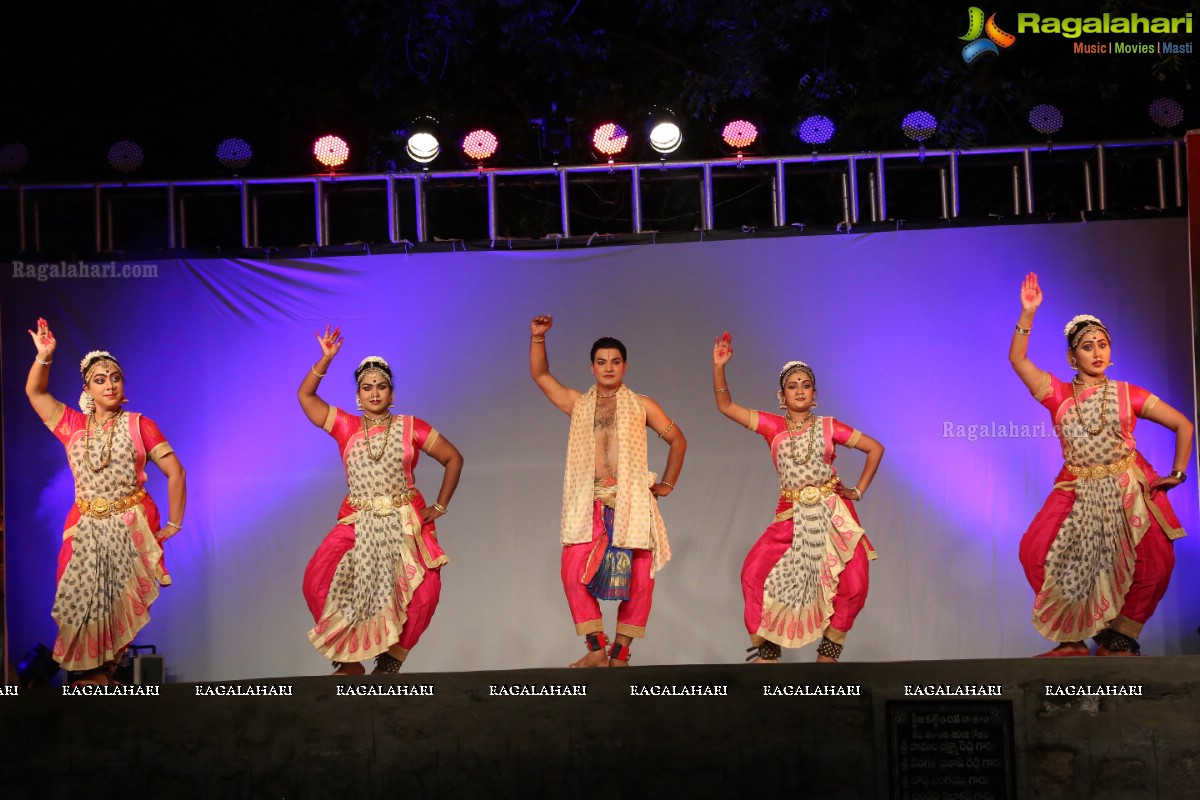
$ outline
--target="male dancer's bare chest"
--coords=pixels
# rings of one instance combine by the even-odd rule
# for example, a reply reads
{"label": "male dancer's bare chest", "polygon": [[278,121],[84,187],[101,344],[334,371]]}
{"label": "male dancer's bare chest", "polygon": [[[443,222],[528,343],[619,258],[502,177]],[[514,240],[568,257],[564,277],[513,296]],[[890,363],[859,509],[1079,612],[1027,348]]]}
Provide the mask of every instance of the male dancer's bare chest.
{"label": "male dancer's bare chest", "polygon": [[593,421],[595,444],[595,478],[615,477],[617,473],[618,438],[616,420],[616,406],[615,399],[599,399],[596,404]]}

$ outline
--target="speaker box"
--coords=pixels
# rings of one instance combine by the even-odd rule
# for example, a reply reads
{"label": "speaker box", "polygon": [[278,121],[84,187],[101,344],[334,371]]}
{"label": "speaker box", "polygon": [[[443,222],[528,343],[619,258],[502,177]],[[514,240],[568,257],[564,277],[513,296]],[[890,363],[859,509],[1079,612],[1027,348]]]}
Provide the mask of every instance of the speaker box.
{"label": "speaker box", "polygon": [[137,685],[162,685],[165,681],[165,667],[164,656],[160,654],[138,654],[132,659],[133,669],[133,683]]}

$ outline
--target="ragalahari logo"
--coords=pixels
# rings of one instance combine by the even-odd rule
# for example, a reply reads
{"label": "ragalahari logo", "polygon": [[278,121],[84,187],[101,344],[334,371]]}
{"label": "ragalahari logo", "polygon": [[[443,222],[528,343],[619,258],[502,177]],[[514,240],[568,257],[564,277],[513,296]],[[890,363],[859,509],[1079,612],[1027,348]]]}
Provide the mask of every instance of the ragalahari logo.
{"label": "ragalahari logo", "polygon": [[[1016,37],[1000,29],[995,21],[995,13],[986,19],[983,10],[978,7],[970,7],[968,11],[969,19],[968,33],[958,38],[969,43],[963,48],[962,55],[965,62],[969,64],[979,57],[987,53],[999,55],[999,48],[1008,48],[1014,44]],[[986,32],[987,39],[980,38]]]}

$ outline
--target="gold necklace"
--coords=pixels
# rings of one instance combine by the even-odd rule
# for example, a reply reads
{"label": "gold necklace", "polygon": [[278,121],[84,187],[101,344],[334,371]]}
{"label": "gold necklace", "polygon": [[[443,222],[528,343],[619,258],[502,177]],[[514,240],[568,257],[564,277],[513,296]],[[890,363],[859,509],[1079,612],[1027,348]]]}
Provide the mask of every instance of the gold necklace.
{"label": "gold necklace", "polygon": [[1101,381],[1085,386],[1085,389],[1100,385],[1104,387],[1101,391],[1101,409],[1098,429],[1091,430],[1084,419],[1079,401],[1078,390],[1081,382],[1072,379],[1072,389],[1076,415],[1082,428],[1089,436],[1094,437],[1100,434],[1105,428],[1107,424],[1106,413],[1109,381],[1105,376]]}
{"label": "gold necklace", "polygon": [[619,392],[619,389],[610,394],[602,394],[597,391],[597,397],[603,399],[609,399],[616,396]]}
{"label": "gold necklace", "polygon": [[[362,422],[363,431],[367,447],[369,458],[374,461],[380,461],[386,450],[394,417],[388,415],[382,447],[377,455],[373,452],[371,442],[371,437],[369,433],[368,419],[364,414]],[[374,422],[381,422],[381,420],[374,420]]]}
{"label": "gold necklace", "polygon": [[94,423],[102,430],[104,428],[96,420],[95,411],[89,412],[85,429],[85,463],[95,473],[101,472],[108,467],[111,461],[113,440],[118,418],[123,414],[123,409],[118,408],[109,420],[110,425],[105,443],[100,450],[103,456],[102,463],[97,467],[93,462],[90,448],[91,430]]}
{"label": "gold necklace", "polygon": [[797,424],[789,415],[785,414],[790,443],[789,450],[789,457],[796,466],[803,466],[808,464],[811,459],[814,450],[816,425],[815,424],[816,416],[810,413],[807,419],[809,423],[806,452],[803,460],[799,459],[797,455],[799,445],[795,440],[793,433],[803,434],[803,421]]}

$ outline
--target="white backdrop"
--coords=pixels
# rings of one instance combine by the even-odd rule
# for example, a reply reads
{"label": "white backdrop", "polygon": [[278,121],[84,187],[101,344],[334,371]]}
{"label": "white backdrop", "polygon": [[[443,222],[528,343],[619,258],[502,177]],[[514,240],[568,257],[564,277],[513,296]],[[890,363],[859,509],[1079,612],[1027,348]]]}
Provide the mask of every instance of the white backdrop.
{"label": "white backdrop", "polygon": [[[1038,270],[1046,295],[1029,347],[1035,362],[1066,376],[1062,324],[1077,312],[1097,313],[1114,332],[1114,376],[1147,387],[1191,417],[1194,400],[1185,221],[1167,220],[767,239],[543,252],[468,252],[275,262],[222,260],[158,261],[158,278],[135,280],[4,280],[3,315],[5,466],[10,633],[15,656],[35,641],[51,642],[54,563],[72,487],[60,446],[35,418],[21,392],[33,352],[25,331],[40,314],[51,319],[61,344],[50,387],[67,402],[79,394],[72,364],[90,348],[110,348],[125,364],[132,409],[156,419],[188,468],[189,502],[185,530],[167,549],[176,585],[165,591],[142,638],[165,651],[173,679],[204,680],[321,673],[328,667],[304,637],[311,621],[299,591],[304,565],[334,520],[345,485],[334,441],[303,418],[294,389],[319,354],[312,332],[328,322],[342,326],[347,342],[321,390],[334,405],[353,407],[353,366],[368,353],[385,356],[397,370],[397,411],[421,416],[454,442],[467,458],[463,481],[439,532],[448,554],[441,607],[405,670],[466,670],[564,665],[582,653],[560,588],[557,532],[568,419],[549,404],[528,377],[528,321],[536,313],[556,317],[547,342],[552,371],[566,384],[586,389],[588,347],[602,334],[620,337],[629,347],[628,385],[656,399],[685,432],[690,446],[678,490],[661,503],[676,557],[660,574],[647,637],[633,646],[635,664],[736,662],[747,646],[739,584],[741,559],[771,518],[778,487],[765,442],[716,413],[711,392],[711,338],[726,329],[735,337],[729,384],[738,403],[771,411],[779,365],[798,357],[816,368],[821,410],[867,432],[887,446],[882,469],[858,510],[881,559],[872,564],[870,597],[845,647],[847,661],[1021,657],[1046,648],[1029,623],[1032,598],[1016,556],[1019,538],[1048,492],[1062,459],[1054,438],[948,438],[946,426],[1050,423],[1010,370],[1006,357],[1024,271]],[[1197,545],[1189,538],[1178,542],[1175,582],[1141,640],[1148,653],[1198,652]],[[1171,468],[1173,438],[1145,421],[1138,428],[1139,447],[1162,473]],[[1196,481],[1171,495],[1185,527],[1197,534]],[[436,495],[441,466],[423,456],[416,480],[428,497]],[[863,454],[842,450],[836,466],[853,482]],[[667,448],[651,435],[651,469],[662,471]],[[149,488],[165,507],[165,481],[156,473]],[[616,604],[605,604],[611,635]],[[811,648],[784,658],[811,660]]]}

